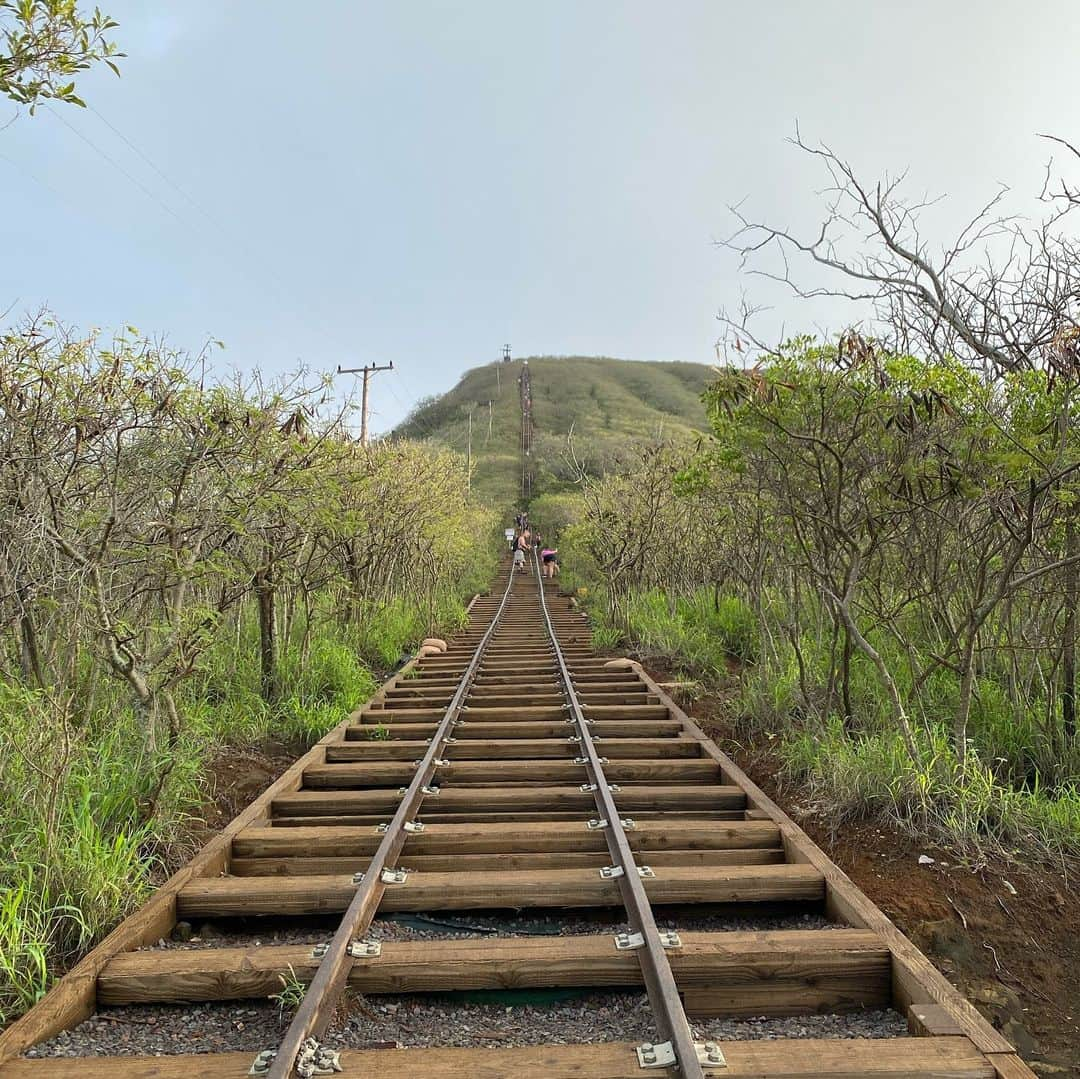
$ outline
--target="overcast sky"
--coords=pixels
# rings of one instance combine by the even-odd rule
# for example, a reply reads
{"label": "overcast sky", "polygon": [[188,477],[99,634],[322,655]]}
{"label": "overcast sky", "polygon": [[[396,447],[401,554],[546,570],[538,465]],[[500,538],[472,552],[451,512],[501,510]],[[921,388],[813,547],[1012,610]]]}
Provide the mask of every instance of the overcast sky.
{"label": "overcast sky", "polygon": [[[914,189],[948,193],[944,220],[958,220],[1005,182],[1027,208],[1049,151],[1036,131],[1080,138],[1080,99],[1072,56],[1080,27],[1076,0],[969,0],[725,2],[610,0],[361,2],[357,0],[100,0],[119,23],[122,78],[95,71],[79,84],[93,111],[67,107],[21,116],[0,132],[0,189],[3,199],[0,311],[13,305],[9,318],[44,304],[78,327],[134,325],[194,351],[210,336],[226,342],[220,364],[277,372],[302,361],[318,369],[394,360],[397,370],[374,383],[374,429],[389,428],[422,395],[448,389],[466,368],[494,359],[507,341],[517,354],[598,354],[640,359],[713,361],[717,311],[754,286],[712,241],[730,232],[732,202],[782,224],[810,226],[819,217],[822,176],[785,141],[798,121],[805,138],[826,141],[868,175],[910,167]],[[852,314],[844,309],[811,310],[780,296],[774,317],[794,331],[824,320],[834,329]]]}

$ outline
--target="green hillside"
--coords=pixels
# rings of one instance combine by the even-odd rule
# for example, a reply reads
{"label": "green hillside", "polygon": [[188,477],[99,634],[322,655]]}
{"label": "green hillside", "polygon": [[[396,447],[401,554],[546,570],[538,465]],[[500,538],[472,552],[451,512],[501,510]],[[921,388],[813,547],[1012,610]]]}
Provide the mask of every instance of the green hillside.
{"label": "green hillside", "polygon": [[603,473],[632,442],[646,438],[690,436],[707,426],[700,395],[710,377],[711,367],[702,364],[629,361],[594,357],[532,357],[507,363],[497,362],[468,371],[449,393],[421,402],[393,434],[431,440],[463,452],[467,451],[470,410],[472,414],[473,485],[483,498],[502,507],[517,500],[521,480],[519,378],[524,362],[528,362],[532,386],[534,429],[534,496],[566,487],[571,478],[568,435],[572,432],[574,453],[591,474]]}

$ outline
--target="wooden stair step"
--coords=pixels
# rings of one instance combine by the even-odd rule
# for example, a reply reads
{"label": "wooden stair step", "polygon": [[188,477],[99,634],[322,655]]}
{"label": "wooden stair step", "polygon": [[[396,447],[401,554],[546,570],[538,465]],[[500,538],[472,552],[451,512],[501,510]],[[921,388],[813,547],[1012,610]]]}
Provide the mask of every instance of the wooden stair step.
{"label": "wooden stair step", "polygon": [[[589,830],[583,820],[570,827],[564,822],[523,822],[507,823],[427,824],[423,832],[409,835],[404,849],[408,855],[463,854],[496,854],[508,851],[535,852],[607,852],[607,844],[602,830]],[[755,821],[702,822],[673,820],[639,821],[626,834],[632,850],[648,853],[673,848],[712,850],[769,848],[780,846],[780,832],[775,824]],[[281,857],[307,854],[322,856],[371,856],[383,838],[374,827],[334,827],[286,828],[266,826],[247,827],[233,840],[232,851],[235,856],[258,857]]]}
{"label": "wooden stair step", "polygon": [[[446,746],[445,757],[453,761],[498,761],[576,758],[581,752],[580,746],[568,742],[564,736],[544,739],[469,739]],[[600,744],[603,754],[611,760],[631,758],[695,759],[701,757],[700,743],[694,738],[605,738]],[[329,745],[326,749],[327,763],[368,760],[414,760],[422,757],[429,744],[427,739],[403,740],[353,741]]]}
{"label": "wooden stair step", "polygon": [[[727,1063],[723,1069],[706,1073],[714,1077],[776,1079],[995,1079],[995,1067],[964,1037],[927,1037],[884,1039],[810,1039],[718,1042]],[[340,1057],[345,1075],[401,1075],[443,1079],[643,1079],[634,1042],[607,1042],[589,1045],[546,1045],[505,1049],[438,1048],[428,1049],[343,1050]],[[150,1057],[123,1056],[63,1059],[61,1066],[66,1079],[189,1079],[246,1079],[254,1056],[250,1051],[217,1054]],[[58,1074],[57,1059],[19,1059],[0,1066],[0,1079],[44,1079]],[[678,1069],[658,1068],[647,1073],[657,1079],[678,1079]]]}
{"label": "wooden stair step", "polygon": [[[633,671],[608,670],[596,674],[584,675],[574,679],[575,684],[599,684],[611,686],[645,685]],[[523,684],[520,676],[488,672],[480,672],[474,685],[488,687],[510,684],[514,685]],[[548,681],[554,684],[559,684],[554,672]],[[529,684],[540,681],[540,677],[530,678]]]}
{"label": "wooden stair step", "polygon": [[[554,720],[513,722],[505,721],[483,722],[471,719],[454,727],[454,736],[460,741],[473,738],[488,739],[567,737],[569,729],[563,717]],[[677,720],[616,721],[598,720],[589,728],[595,737],[678,737],[684,728]],[[434,735],[438,725],[434,719],[429,721],[414,721],[387,724],[384,728],[387,739],[427,737]],[[377,713],[368,712],[363,723],[349,725],[344,732],[347,741],[372,740],[372,731],[381,726],[376,719]]]}
{"label": "wooden stair step", "polygon": [[[425,808],[422,814],[423,822],[455,824],[514,822],[563,821],[573,825],[582,824],[589,818],[589,814],[579,809],[554,810],[547,808],[534,808],[511,810],[459,810],[443,811]],[[349,812],[308,815],[301,813],[279,813],[270,820],[275,827],[334,825],[360,826],[381,824],[389,820],[390,814],[383,812]],[[636,809],[632,815],[637,822],[666,819],[719,822],[727,823],[745,818],[742,810],[688,808],[683,809]]]}
{"label": "wooden stair step", "polygon": [[[421,872],[467,872],[570,868],[600,868],[610,863],[610,855],[604,852],[503,852],[495,854],[453,854],[431,855],[402,854],[398,861],[402,867]],[[367,870],[369,856],[336,856],[328,857],[303,855],[271,858],[232,858],[230,872],[236,876],[305,876],[335,874],[349,874]],[[785,861],[783,848],[743,848],[724,850],[695,850],[674,848],[650,852],[647,857],[649,866],[715,866],[781,864]]]}
{"label": "wooden stair step", "polygon": [[[498,721],[517,722],[566,719],[568,714],[562,705],[518,705],[507,707],[489,707],[470,703],[462,709],[461,716],[468,721]],[[627,721],[662,720],[670,718],[666,706],[659,704],[596,705],[582,704],[582,710],[587,718]],[[445,708],[404,708],[394,702],[392,707],[374,708],[368,705],[361,715],[383,724],[414,722],[426,720],[440,720],[445,713]]]}
{"label": "wooden stair step", "polygon": [[[437,768],[434,781],[444,789],[465,784],[499,786],[511,783],[530,786],[581,783],[587,780],[586,767],[571,760],[525,760],[475,761],[450,759],[448,763]],[[721,777],[718,765],[709,758],[685,759],[640,759],[624,758],[610,761],[604,768],[606,779],[615,784],[717,784]],[[399,786],[411,782],[416,769],[413,761],[362,761],[358,762],[335,762],[307,767],[304,773],[304,786],[309,789],[316,789]],[[606,753],[606,742],[601,742],[601,751]]]}
{"label": "wooden stair step", "polygon": [[[602,878],[598,872],[585,869],[516,871],[483,873],[409,873],[404,883],[386,885],[379,907],[380,911],[422,911],[460,909],[621,906],[619,882]],[[226,877],[189,880],[177,897],[178,917],[297,915],[339,912],[345,909],[358,887],[348,875],[289,877]],[[824,895],[823,874],[809,866],[783,865],[706,867],[656,867],[654,876],[642,880],[651,902],[663,904],[751,902],[820,902]]]}
{"label": "wooden stair step", "polygon": [[[529,810],[558,809],[579,811],[587,815],[596,808],[593,795],[577,786],[553,786],[519,787],[444,788],[436,795],[427,795],[420,812],[422,819],[427,811],[464,811],[480,813],[489,810]],[[618,794],[616,801],[621,811],[629,813],[645,809],[655,810],[744,809],[745,795],[741,788],[734,786],[692,786],[637,785],[624,787]],[[272,804],[273,813],[316,815],[361,812],[393,812],[401,799],[397,789],[364,791],[342,790],[327,791],[303,790],[274,797]]]}
{"label": "wooden stair step", "polygon": [[[714,995],[717,1003],[712,1015],[788,1015],[886,1006],[890,995],[890,959],[888,949],[873,932],[831,929],[770,932],[680,932],[681,946],[667,952],[681,990]],[[641,985],[641,964],[633,951],[617,951],[611,935],[531,937],[383,942],[381,954],[352,964],[349,985],[362,993],[398,994],[473,989]],[[115,957],[98,976],[98,1001],[104,1005],[221,1000],[269,996],[280,988],[280,975],[292,970],[297,979],[309,981],[318,965],[308,945],[273,946],[131,952]]]}

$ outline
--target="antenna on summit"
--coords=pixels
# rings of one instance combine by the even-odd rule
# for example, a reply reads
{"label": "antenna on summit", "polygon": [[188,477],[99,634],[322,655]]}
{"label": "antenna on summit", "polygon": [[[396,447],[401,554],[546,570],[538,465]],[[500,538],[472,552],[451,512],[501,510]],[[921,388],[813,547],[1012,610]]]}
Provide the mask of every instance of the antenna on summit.
{"label": "antenna on summit", "polygon": [[[503,345],[502,358],[502,363],[511,363],[511,345],[507,343]],[[497,396],[501,396],[501,371],[499,365],[496,366],[497,386]]]}

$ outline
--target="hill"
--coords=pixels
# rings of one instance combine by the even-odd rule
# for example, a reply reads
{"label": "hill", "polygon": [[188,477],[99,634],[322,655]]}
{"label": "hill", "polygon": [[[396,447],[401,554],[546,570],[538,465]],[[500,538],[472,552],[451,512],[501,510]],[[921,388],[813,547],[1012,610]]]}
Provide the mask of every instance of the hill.
{"label": "hill", "polygon": [[472,413],[473,488],[492,505],[507,506],[519,498],[522,460],[520,448],[521,416],[518,384],[524,362],[529,366],[533,403],[533,496],[563,489],[571,480],[568,437],[572,431],[574,455],[593,474],[603,473],[629,444],[641,438],[690,436],[706,428],[706,415],[699,396],[713,373],[708,365],[677,362],[645,362],[596,357],[533,357],[508,363],[497,362],[469,370],[449,393],[421,402],[393,433],[397,436],[430,440],[466,453],[469,445],[469,417]]}

